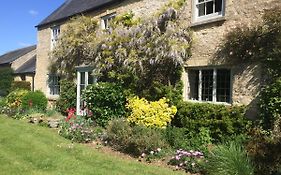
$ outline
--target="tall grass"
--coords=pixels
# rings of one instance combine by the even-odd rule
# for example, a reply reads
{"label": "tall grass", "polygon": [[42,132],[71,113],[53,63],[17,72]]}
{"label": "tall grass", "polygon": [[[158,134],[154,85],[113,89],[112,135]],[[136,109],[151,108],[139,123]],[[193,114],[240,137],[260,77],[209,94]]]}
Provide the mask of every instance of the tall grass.
{"label": "tall grass", "polygon": [[254,173],[254,169],[245,151],[242,146],[235,142],[231,142],[224,145],[217,146],[213,151],[210,156],[207,163],[206,168],[209,175],[253,175]]}

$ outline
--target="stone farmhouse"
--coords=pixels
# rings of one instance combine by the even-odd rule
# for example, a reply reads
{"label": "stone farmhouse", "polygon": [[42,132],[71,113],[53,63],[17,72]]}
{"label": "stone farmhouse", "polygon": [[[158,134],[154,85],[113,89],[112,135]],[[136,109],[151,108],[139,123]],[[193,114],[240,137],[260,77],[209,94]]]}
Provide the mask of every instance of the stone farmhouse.
{"label": "stone farmhouse", "polygon": [[[258,63],[236,64],[232,64],[226,61],[228,59],[218,57],[217,53],[222,42],[227,33],[236,27],[244,25],[254,25],[260,22],[265,9],[281,6],[281,0],[257,0],[253,1],[237,0],[186,0],[184,8],[184,13],[181,17],[187,28],[190,27],[193,32],[193,36],[192,57],[185,63],[185,70],[182,76],[184,84],[184,91],[183,96],[184,100],[200,102],[208,102],[222,104],[242,104],[252,106],[249,111],[249,115],[255,115],[254,107],[256,102],[256,98],[262,86],[262,80],[261,65]],[[36,51],[36,71],[34,85],[35,89],[42,90],[50,100],[56,100],[60,92],[60,77],[48,71],[48,66],[50,63],[50,58],[49,54],[63,31],[70,18],[76,15],[88,15],[99,20],[101,29],[105,29],[109,27],[109,21],[119,14],[123,14],[132,11],[136,17],[147,18],[153,15],[171,0],[68,0],[39,24],[36,26],[38,30],[38,41]],[[91,67],[77,67],[77,104],[79,112],[81,90],[94,81],[90,75]]]}
{"label": "stone farmhouse", "polygon": [[11,67],[14,71],[14,80],[17,81],[25,81],[30,82],[31,88],[31,90],[34,90],[35,66],[36,68],[36,45],[32,46],[31,46],[24,48],[19,49],[12,51],[0,56],[0,69],[4,67]]}

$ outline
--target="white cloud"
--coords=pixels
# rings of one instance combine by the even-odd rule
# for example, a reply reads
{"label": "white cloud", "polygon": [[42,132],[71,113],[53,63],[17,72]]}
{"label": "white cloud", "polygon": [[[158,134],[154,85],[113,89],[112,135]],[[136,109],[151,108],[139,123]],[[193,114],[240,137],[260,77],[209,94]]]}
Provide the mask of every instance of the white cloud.
{"label": "white cloud", "polygon": [[33,16],[36,16],[40,13],[37,11],[33,10],[29,10],[28,13]]}
{"label": "white cloud", "polygon": [[22,42],[18,42],[18,45],[21,47],[27,47],[32,45],[33,44]]}

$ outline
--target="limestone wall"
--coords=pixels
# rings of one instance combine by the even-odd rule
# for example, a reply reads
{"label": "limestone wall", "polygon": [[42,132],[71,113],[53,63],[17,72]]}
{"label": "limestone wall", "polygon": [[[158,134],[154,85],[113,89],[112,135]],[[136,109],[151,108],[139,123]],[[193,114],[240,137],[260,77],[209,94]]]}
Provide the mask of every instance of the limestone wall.
{"label": "limestone wall", "polygon": [[[281,6],[281,0],[257,0],[253,1],[241,0],[226,0],[225,9],[225,17],[216,22],[213,22],[199,25],[195,25],[192,22],[192,2],[186,5],[184,13],[182,14],[182,18],[186,26],[191,26],[193,33],[193,38],[194,40],[192,50],[192,56],[186,63],[186,68],[207,66],[214,67],[219,65],[222,67],[230,67],[232,74],[232,100],[233,104],[241,104],[248,105],[254,103],[257,96],[260,90],[262,82],[262,73],[261,66],[257,63],[251,63],[245,64],[239,63],[234,65],[227,62],[222,58],[217,58],[216,54],[226,34],[234,28],[245,25],[250,26],[260,23],[265,9],[269,9],[274,7]],[[185,87],[184,92],[184,99],[189,99],[189,84],[187,72],[183,74],[182,80],[184,80]]]}

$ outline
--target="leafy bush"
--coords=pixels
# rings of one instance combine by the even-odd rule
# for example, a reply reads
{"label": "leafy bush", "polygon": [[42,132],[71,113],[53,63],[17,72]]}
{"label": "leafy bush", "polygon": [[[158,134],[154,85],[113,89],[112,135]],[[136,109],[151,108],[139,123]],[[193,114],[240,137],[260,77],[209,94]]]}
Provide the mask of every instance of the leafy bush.
{"label": "leafy bush", "polygon": [[172,158],[169,162],[170,165],[173,165],[188,172],[193,173],[203,173],[204,171],[204,169],[203,165],[205,162],[203,153],[199,151],[192,151],[194,150],[187,151],[180,149],[181,150],[177,150],[176,155],[172,157]]}
{"label": "leafy bush", "polygon": [[36,90],[38,91],[31,92],[33,91],[28,92],[27,94],[23,96],[22,101],[22,105],[21,105],[23,109],[36,109],[44,111],[46,110],[48,102],[48,100],[45,95],[42,91]]}
{"label": "leafy bush", "polygon": [[19,89],[19,90],[12,91],[11,94],[10,92],[6,98],[6,102],[8,107],[11,108],[19,108],[22,104],[22,99],[28,92],[27,90],[23,90]]}
{"label": "leafy bush", "polygon": [[30,91],[31,89],[31,83],[26,81],[14,81],[13,83],[12,81],[11,90],[12,91],[18,89],[22,89]]}
{"label": "leafy bush", "polygon": [[13,71],[10,67],[6,67],[4,68],[0,68],[0,96],[6,96],[10,91],[11,86],[13,79],[13,75],[12,77]]}
{"label": "leafy bush", "polygon": [[220,145],[216,147],[215,148],[212,152],[208,158],[208,162],[206,165],[206,171],[211,175],[253,175],[254,173],[254,169],[247,155],[245,150],[241,146],[234,142],[230,142],[229,144],[225,145]]}
{"label": "leafy bush", "polygon": [[94,139],[94,136],[92,128],[92,123],[91,119],[87,119],[81,116],[75,116],[75,109],[70,109],[68,112],[68,116],[63,120],[61,121],[60,125],[59,134],[62,136],[75,142],[84,143],[88,142]]}
{"label": "leafy bush", "polygon": [[256,128],[252,130],[251,134],[251,138],[249,142],[247,144],[246,148],[255,166],[255,174],[258,175],[277,175],[281,174],[280,168],[281,166],[281,138],[279,137],[275,138],[269,137],[269,134],[265,131],[259,128]]}
{"label": "leafy bush", "polygon": [[245,107],[219,105],[206,103],[199,103],[181,102],[177,107],[178,111],[175,117],[172,122],[172,125],[185,128],[191,132],[199,133],[199,129],[203,127],[209,130],[211,138],[214,143],[220,142],[229,138],[234,135],[238,135],[247,133],[248,126],[251,122],[244,117]]}
{"label": "leafy bush", "polygon": [[195,150],[201,150],[206,153],[208,152],[208,146],[212,144],[212,139],[210,136],[210,131],[206,128],[200,128],[198,133],[193,131],[189,131],[187,128],[167,127],[167,129],[165,131],[165,137],[167,141],[171,146],[172,148],[176,149]]}
{"label": "leafy bush", "polygon": [[128,117],[128,121],[133,124],[142,125],[146,126],[147,127],[156,127],[165,128],[171,121],[177,110],[175,106],[168,107],[170,106],[167,102],[166,98],[163,98],[158,101],[152,102],[150,102],[143,98],[141,99],[137,98],[139,97],[135,97],[128,100],[127,108],[131,111],[131,115]]}
{"label": "leafy bush", "polygon": [[83,94],[83,98],[86,102],[88,108],[93,114],[92,118],[98,125],[103,126],[103,127],[107,125],[108,121],[113,118],[119,118],[124,116],[126,112],[125,109],[126,99],[123,91],[121,87],[121,86],[111,83],[105,83],[101,82],[93,85],[89,85],[86,89]]}
{"label": "leafy bush", "polygon": [[65,80],[61,80],[60,83],[60,88],[61,86],[60,92],[60,96],[57,102],[56,101],[56,106],[57,110],[63,114],[67,114],[67,110],[71,108],[76,108],[76,84],[72,81]]}
{"label": "leafy bush", "polygon": [[140,156],[143,153],[150,153],[150,151],[153,151],[158,149],[159,148],[166,148],[169,146],[168,145],[163,137],[162,132],[161,130],[153,128],[149,128],[142,126],[130,126],[130,124],[124,119],[116,119],[111,121],[107,127],[107,135],[109,143],[112,146],[116,149],[136,156]]}
{"label": "leafy bush", "polygon": [[260,111],[261,123],[264,129],[270,130],[273,129],[274,122],[280,117],[281,117],[281,78],[275,81],[275,82],[263,89],[261,93],[261,97],[259,105],[260,107]]}

